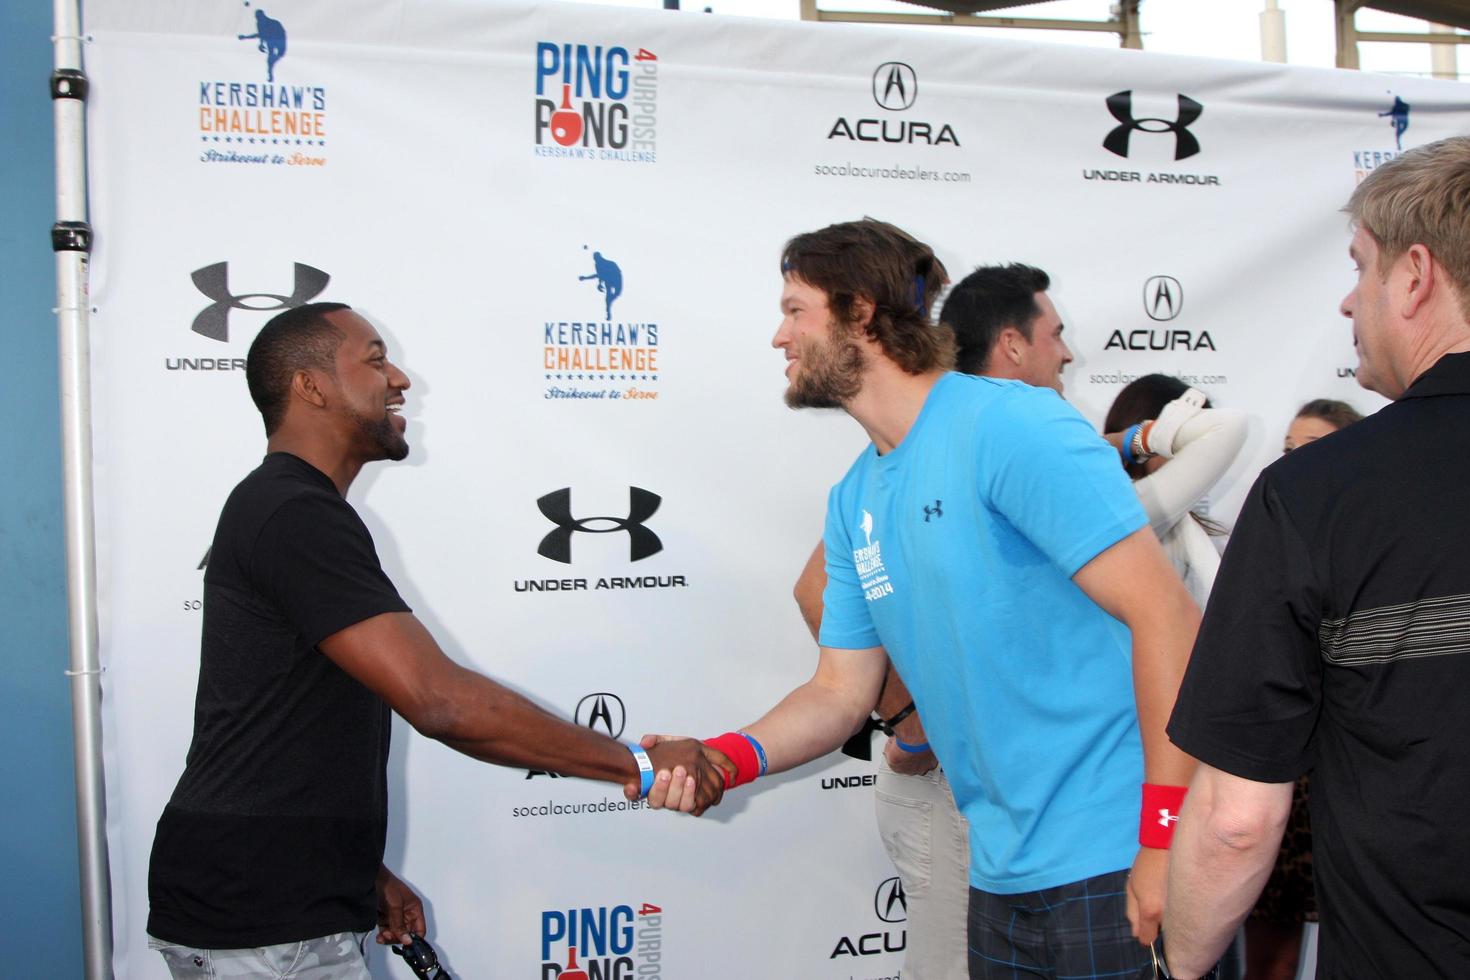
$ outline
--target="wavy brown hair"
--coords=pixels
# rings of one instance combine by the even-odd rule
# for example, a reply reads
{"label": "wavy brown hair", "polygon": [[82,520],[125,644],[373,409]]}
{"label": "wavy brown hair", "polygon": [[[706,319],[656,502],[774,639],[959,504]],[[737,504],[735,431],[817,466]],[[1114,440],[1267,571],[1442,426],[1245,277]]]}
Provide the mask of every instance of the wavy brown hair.
{"label": "wavy brown hair", "polygon": [[781,259],[782,273],[824,291],[833,314],[841,324],[856,325],[860,300],[872,304],[872,316],[863,331],[878,343],[884,354],[910,375],[953,367],[955,343],[951,330],[932,321],[933,307],[948,278],[946,269],[930,247],[888,222],[865,218],[798,235],[786,242]]}

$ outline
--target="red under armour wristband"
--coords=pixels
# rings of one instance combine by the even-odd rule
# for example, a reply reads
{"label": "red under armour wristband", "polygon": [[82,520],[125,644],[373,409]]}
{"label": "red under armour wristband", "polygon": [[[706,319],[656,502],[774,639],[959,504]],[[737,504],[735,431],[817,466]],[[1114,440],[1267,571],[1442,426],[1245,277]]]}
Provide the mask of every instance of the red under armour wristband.
{"label": "red under armour wristband", "polygon": [[1142,789],[1142,807],[1140,821],[1139,842],[1142,846],[1160,849],[1170,848],[1179,813],[1187,792],[1187,787],[1144,783]]}
{"label": "red under armour wristband", "polygon": [[736,767],[736,772],[733,777],[725,770],[726,790],[750,782],[759,776],[762,768],[755,748],[746,737],[737,732],[730,732],[714,738],[704,740],[704,743],[722,752]]}

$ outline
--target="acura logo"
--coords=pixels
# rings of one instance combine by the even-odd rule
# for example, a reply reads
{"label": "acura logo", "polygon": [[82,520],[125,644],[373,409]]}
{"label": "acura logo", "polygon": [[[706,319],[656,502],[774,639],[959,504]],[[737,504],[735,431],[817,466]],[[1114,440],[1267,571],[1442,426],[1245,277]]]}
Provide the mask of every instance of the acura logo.
{"label": "acura logo", "polygon": [[874,73],[872,81],[873,96],[878,105],[887,110],[897,111],[908,109],[915,103],[917,96],[917,80],[915,70],[905,63],[889,62],[879,66]]}
{"label": "acura logo", "polygon": [[604,732],[614,739],[620,738],[625,728],[625,706],[617,695],[607,692],[597,692],[586,696],[579,701],[574,713],[574,722],[578,725]]}
{"label": "acura logo", "polygon": [[639,561],[661,551],[663,547],[658,535],[643,525],[656,512],[662,500],[659,495],[637,487],[629,487],[629,512],[625,518],[607,516],[576,518],[571,513],[570,488],[563,488],[538,498],[537,505],[543,515],[557,527],[544,536],[537,550],[543,557],[566,564],[571,564],[571,540],[574,533],[603,533],[626,532],[629,536],[629,561]]}
{"label": "acura logo", "polygon": [[1170,120],[1154,117],[1134,118],[1132,111],[1132,90],[1125,90],[1106,97],[1108,111],[1121,123],[1109,132],[1103,141],[1104,148],[1121,157],[1129,157],[1130,135],[1135,131],[1151,134],[1173,133],[1175,138],[1174,160],[1182,160],[1200,152],[1200,143],[1188,130],[1188,126],[1197,120],[1204,110],[1202,104],[1181,93],[1177,93],[1178,111],[1176,119]]}
{"label": "acura logo", "polygon": [[896,876],[887,879],[880,884],[875,895],[875,912],[881,921],[889,923],[905,922],[907,917],[907,907],[906,898],[901,879]]}
{"label": "acura logo", "polygon": [[1158,321],[1169,321],[1175,319],[1182,312],[1183,302],[1182,287],[1177,279],[1167,276],[1153,276],[1146,281],[1144,289],[1144,306],[1146,314],[1152,319]]}
{"label": "acura logo", "polygon": [[[294,281],[291,294],[287,295],[267,293],[231,293],[228,283],[228,262],[219,262],[198,269],[190,274],[197,289],[204,295],[215,302],[201,310],[194,319],[191,328],[194,332],[211,339],[223,342],[228,340],[229,314],[232,309],[243,309],[258,312],[271,312],[293,308],[306,304],[324,291],[331,278],[326,272],[301,263],[294,263]],[[274,301],[273,304],[260,305],[249,301]]]}

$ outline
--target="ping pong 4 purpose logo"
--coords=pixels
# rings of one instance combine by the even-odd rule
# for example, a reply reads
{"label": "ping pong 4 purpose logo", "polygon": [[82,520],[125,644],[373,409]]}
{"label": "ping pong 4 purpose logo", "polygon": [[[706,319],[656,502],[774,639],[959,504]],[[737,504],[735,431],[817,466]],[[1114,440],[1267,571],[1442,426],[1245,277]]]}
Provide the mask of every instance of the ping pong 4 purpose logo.
{"label": "ping pong 4 purpose logo", "polygon": [[658,57],[643,47],[609,46],[541,41],[536,45],[534,109],[535,125],[535,152],[537,156],[628,163],[656,163],[658,129]]}
{"label": "ping pong 4 purpose logo", "polygon": [[547,910],[541,913],[541,980],[656,980],[662,976],[664,910],[658,905],[642,901],[636,908],[631,904]]}

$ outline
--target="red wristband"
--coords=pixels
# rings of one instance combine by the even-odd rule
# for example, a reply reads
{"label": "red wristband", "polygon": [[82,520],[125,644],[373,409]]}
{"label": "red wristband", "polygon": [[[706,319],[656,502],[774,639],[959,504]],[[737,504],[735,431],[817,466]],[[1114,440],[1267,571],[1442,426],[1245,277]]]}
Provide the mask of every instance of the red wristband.
{"label": "red wristband", "polygon": [[1144,783],[1142,789],[1142,807],[1140,819],[1139,842],[1142,846],[1160,849],[1169,849],[1174,831],[1187,791],[1186,787]]}
{"label": "red wristband", "polygon": [[725,769],[726,790],[750,782],[759,776],[761,769],[759,758],[755,749],[747,738],[736,732],[731,732],[703,741],[708,745],[724,754],[736,766],[736,772],[733,777]]}

